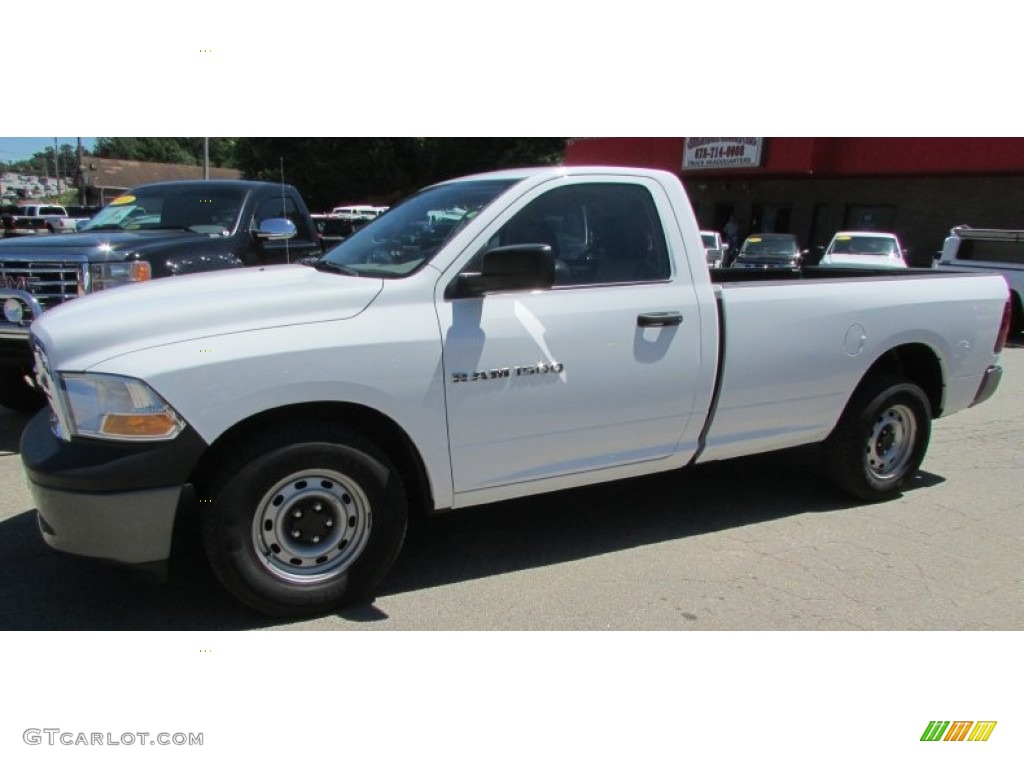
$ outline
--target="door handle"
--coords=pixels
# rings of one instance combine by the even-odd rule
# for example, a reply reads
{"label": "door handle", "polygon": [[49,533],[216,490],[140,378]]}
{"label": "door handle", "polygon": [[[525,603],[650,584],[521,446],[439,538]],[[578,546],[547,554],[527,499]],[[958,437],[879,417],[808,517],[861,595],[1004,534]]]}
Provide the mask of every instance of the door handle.
{"label": "door handle", "polygon": [[683,322],[683,317],[681,313],[677,312],[656,312],[652,313],[645,313],[638,316],[637,321],[637,325],[642,328],[655,327],[678,326]]}

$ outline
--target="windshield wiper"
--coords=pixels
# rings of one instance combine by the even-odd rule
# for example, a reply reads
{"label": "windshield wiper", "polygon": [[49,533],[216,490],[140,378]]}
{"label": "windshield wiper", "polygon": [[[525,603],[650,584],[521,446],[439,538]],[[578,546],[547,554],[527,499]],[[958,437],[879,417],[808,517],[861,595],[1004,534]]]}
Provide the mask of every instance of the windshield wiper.
{"label": "windshield wiper", "polygon": [[340,265],[324,260],[319,260],[311,265],[318,271],[331,272],[351,276],[360,276],[359,272],[348,267]]}

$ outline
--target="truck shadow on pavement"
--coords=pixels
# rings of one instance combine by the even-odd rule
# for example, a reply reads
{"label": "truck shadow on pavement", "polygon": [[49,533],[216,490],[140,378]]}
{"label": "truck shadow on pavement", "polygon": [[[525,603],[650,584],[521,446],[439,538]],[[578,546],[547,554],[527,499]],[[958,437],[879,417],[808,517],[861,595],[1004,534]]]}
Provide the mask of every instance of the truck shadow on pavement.
{"label": "truck shadow on pavement", "polygon": [[[820,467],[815,449],[801,449],[718,463],[677,472],[489,505],[443,515],[415,525],[394,568],[377,593],[382,597],[592,557],[656,543],[746,526],[799,514],[839,512],[861,506],[837,492]],[[175,554],[170,581],[155,584],[124,568],[53,552],[42,542],[32,510],[0,521],[0,630],[240,630],[270,627],[290,623],[260,616],[235,603],[217,583],[193,537]],[[387,614],[368,603],[338,613],[339,618],[354,622],[387,621]],[[913,484],[915,489],[940,484],[944,479],[921,471]]]}
{"label": "truck shadow on pavement", "polygon": [[[816,448],[801,449],[716,463],[674,472],[463,510],[433,519],[408,540],[398,563],[380,590],[382,596],[596,556],[602,554],[741,527],[801,514],[839,512],[864,506],[838,491],[823,471]],[[944,483],[944,478],[919,470],[910,490]]]}

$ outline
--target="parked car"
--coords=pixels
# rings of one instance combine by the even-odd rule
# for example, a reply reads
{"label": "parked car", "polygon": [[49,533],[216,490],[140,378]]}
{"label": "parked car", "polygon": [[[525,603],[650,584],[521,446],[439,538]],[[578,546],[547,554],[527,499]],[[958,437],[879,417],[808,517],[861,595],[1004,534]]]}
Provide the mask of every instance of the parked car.
{"label": "parked car", "polygon": [[753,268],[768,269],[800,267],[807,250],[801,250],[795,236],[791,234],[759,233],[747,237],[731,266],[738,268]]}
{"label": "parked car", "polygon": [[367,205],[352,205],[348,206],[340,206],[333,208],[330,215],[354,221],[368,221],[372,220],[388,209],[386,207],[382,207]]}
{"label": "parked car", "polygon": [[312,218],[322,250],[327,250],[348,238],[363,222],[330,214],[313,214]]}
{"label": "parked car", "polygon": [[1002,274],[1010,289],[1012,315],[1011,328],[1014,333],[1024,333],[1024,243],[1024,229],[998,229],[972,228],[966,224],[952,228],[944,243],[936,267],[961,271],[994,271]]}
{"label": "parked car", "polygon": [[66,206],[67,213],[68,217],[74,221],[76,225],[76,231],[80,229],[102,210],[102,206]]}
{"label": "parked car", "polygon": [[0,240],[0,393],[0,406],[31,412],[42,406],[44,396],[32,382],[32,350],[29,340],[29,325],[48,310],[84,296],[120,286],[161,278],[223,269],[293,262],[321,253],[304,201],[294,187],[269,182],[192,180],[156,183],[137,187],[118,197],[75,232]]}
{"label": "parked car", "polygon": [[726,246],[720,233],[715,231],[701,230],[700,233],[705,252],[707,263],[710,268],[718,268],[722,266],[725,259],[726,250]]}
{"label": "parked car", "polygon": [[882,232],[851,232],[837,232],[824,252],[819,263],[823,266],[866,267],[875,268],[907,268],[905,252],[896,234]]}
{"label": "parked car", "polygon": [[71,219],[63,206],[47,204],[25,204],[6,208],[2,220],[4,237],[13,237],[46,233],[64,233],[76,231],[76,223]]}

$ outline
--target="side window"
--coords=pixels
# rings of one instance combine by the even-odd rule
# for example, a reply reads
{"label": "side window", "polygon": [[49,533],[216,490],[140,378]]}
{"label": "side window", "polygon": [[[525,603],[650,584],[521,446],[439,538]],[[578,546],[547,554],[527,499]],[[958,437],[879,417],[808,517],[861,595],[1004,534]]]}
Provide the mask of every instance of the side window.
{"label": "side window", "polygon": [[300,214],[293,198],[289,197],[275,197],[264,200],[257,208],[254,219],[254,226],[267,219],[274,218],[285,218],[293,222],[296,227],[296,240],[312,240],[312,234],[308,228],[305,217]]}
{"label": "side window", "polygon": [[[663,281],[670,277],[668,254],[662,226],[649,191],[641,185],[624,183],[584,183],[559,188],[540,196],[512,218],[487,245],[484,249],[517,244],[545,244],[551,246],[556,262],[556,286],[566,286]],[[473,260],[478,265],[482,252]]]}

